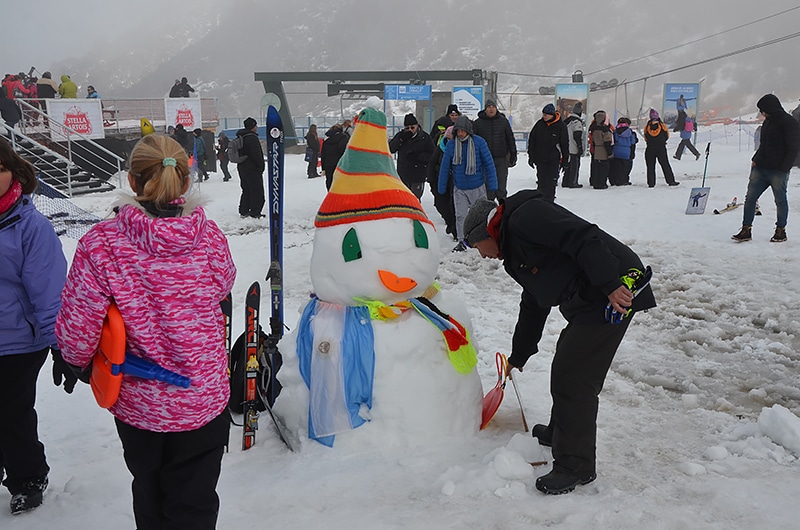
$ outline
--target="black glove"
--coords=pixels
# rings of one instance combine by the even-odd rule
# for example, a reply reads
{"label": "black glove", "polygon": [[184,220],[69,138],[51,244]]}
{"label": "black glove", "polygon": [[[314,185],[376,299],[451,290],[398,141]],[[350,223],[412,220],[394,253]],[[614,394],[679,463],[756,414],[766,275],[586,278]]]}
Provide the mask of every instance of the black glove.
{"label": "black glove", "polygon": [[515,166],[517,162],[517,155],[516,153],[512,153],[510,156],[508,164],[508,168],[515,167]]}
{"label": "black glove", "polygon": [[56,386],[61,386],[63,377],[63,387],[66,393],[70,394],[73,392],[75,385],[78,380],[77,376],[63,358],[60,349],[51,348],[51,354],[53,362],[52,375],[53,373],[53,381]]}

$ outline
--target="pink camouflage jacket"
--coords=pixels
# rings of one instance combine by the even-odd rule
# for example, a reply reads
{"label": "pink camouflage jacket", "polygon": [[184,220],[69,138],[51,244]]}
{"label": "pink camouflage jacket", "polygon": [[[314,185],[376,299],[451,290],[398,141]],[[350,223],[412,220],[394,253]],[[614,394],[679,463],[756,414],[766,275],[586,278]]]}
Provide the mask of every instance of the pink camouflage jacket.
{"label": "pink camouflage jacket", "polygon": [[62,296],[62,306],[56,321],[56,335],[64,358],[68,363],[82,367],[88,365],[98,346],[103,319],[112,301],[116,303],[124,319],[127,336],[127,351],[191,379],[191,386],[186,389],[160,382],[125,376],[119,398],[109,411],[122,422],[141,429],[158,432],[177,432],[197,429],[218,416],[228,404],[229,388],[220,301],[232,288],[236,272],[226,238],[216,224],[207,218],[201,206],[186,210],[183,217],[151,218],[137,205],[124,204],[115,218],[98,223],[79,241]]}

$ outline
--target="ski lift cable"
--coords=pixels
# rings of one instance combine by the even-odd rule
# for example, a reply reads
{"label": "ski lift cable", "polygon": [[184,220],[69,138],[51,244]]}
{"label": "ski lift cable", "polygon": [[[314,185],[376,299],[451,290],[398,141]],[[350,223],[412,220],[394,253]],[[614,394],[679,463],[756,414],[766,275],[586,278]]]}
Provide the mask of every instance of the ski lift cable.
{"label": "ski lift cable", "polygon": [[584,75],[589,76],[603,72],[621,66],[628,64],[687,46],[733,31],[782,15],[795,10],[800,9],[800,5],[774,14],[712,34],[702,37],[680,44],[646,55],[616,64],[608,67],[584,74]]}

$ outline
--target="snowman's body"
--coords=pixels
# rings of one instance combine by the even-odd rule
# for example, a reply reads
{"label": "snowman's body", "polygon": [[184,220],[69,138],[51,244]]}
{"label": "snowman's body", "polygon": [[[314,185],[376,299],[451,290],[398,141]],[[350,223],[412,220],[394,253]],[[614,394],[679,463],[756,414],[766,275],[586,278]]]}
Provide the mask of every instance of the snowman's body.
{"label": "snowman's body", "polygon": [[[403,308],[394,319],[367,319],[360,324],[371,327],[374,352],[374,376],[372,380],[372,408],[362,407],[359,415],[369,421],[356,429],[347,429],[336,433],[336,446],[353,443],[357,446],[392,443],[413,444],[454,436],[472,435],[479,429],[482,393],[480,381],[475,368],[466,374],[458,373],[450,361],[441,331],[412,308]],[[320,306],[345,311],[345,306],[359,305],[358,300],[378,301],[384,304],[402,306],[406,300],[423,295],[433,282],[438,267],[439,247],[434,228],[429,224],[402,217],[344,224],[316,229],[311,267],[311,278]],[[284,355],[284,364],[278,376],[284,388],[273,409],[302,440],[308,436],[310,392],[300,373],[296,331],[282,341],[280,348]],[[453,316],[467,329],[472,329],[465,308],[440,291],[430,299],[440,310]],[[330,338],[320,325],[312,340],[312,350],[320,357],[331,351]],[[340,390],[336,384],[329,384],[328,394],[334,401]]]}

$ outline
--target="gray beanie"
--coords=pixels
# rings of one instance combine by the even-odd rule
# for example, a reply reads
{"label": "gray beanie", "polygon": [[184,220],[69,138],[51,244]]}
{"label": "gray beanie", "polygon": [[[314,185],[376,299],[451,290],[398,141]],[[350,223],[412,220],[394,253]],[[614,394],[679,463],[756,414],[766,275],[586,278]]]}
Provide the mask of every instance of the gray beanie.
{"label": "gray beanie", "polygon": [[465,218],[463,227],[466,241],[472,248],[478,242],[491,238],[487,230],[488,217],[492,210],[498,207],[496,203],[487,199],[478,199],[470,208]]}

